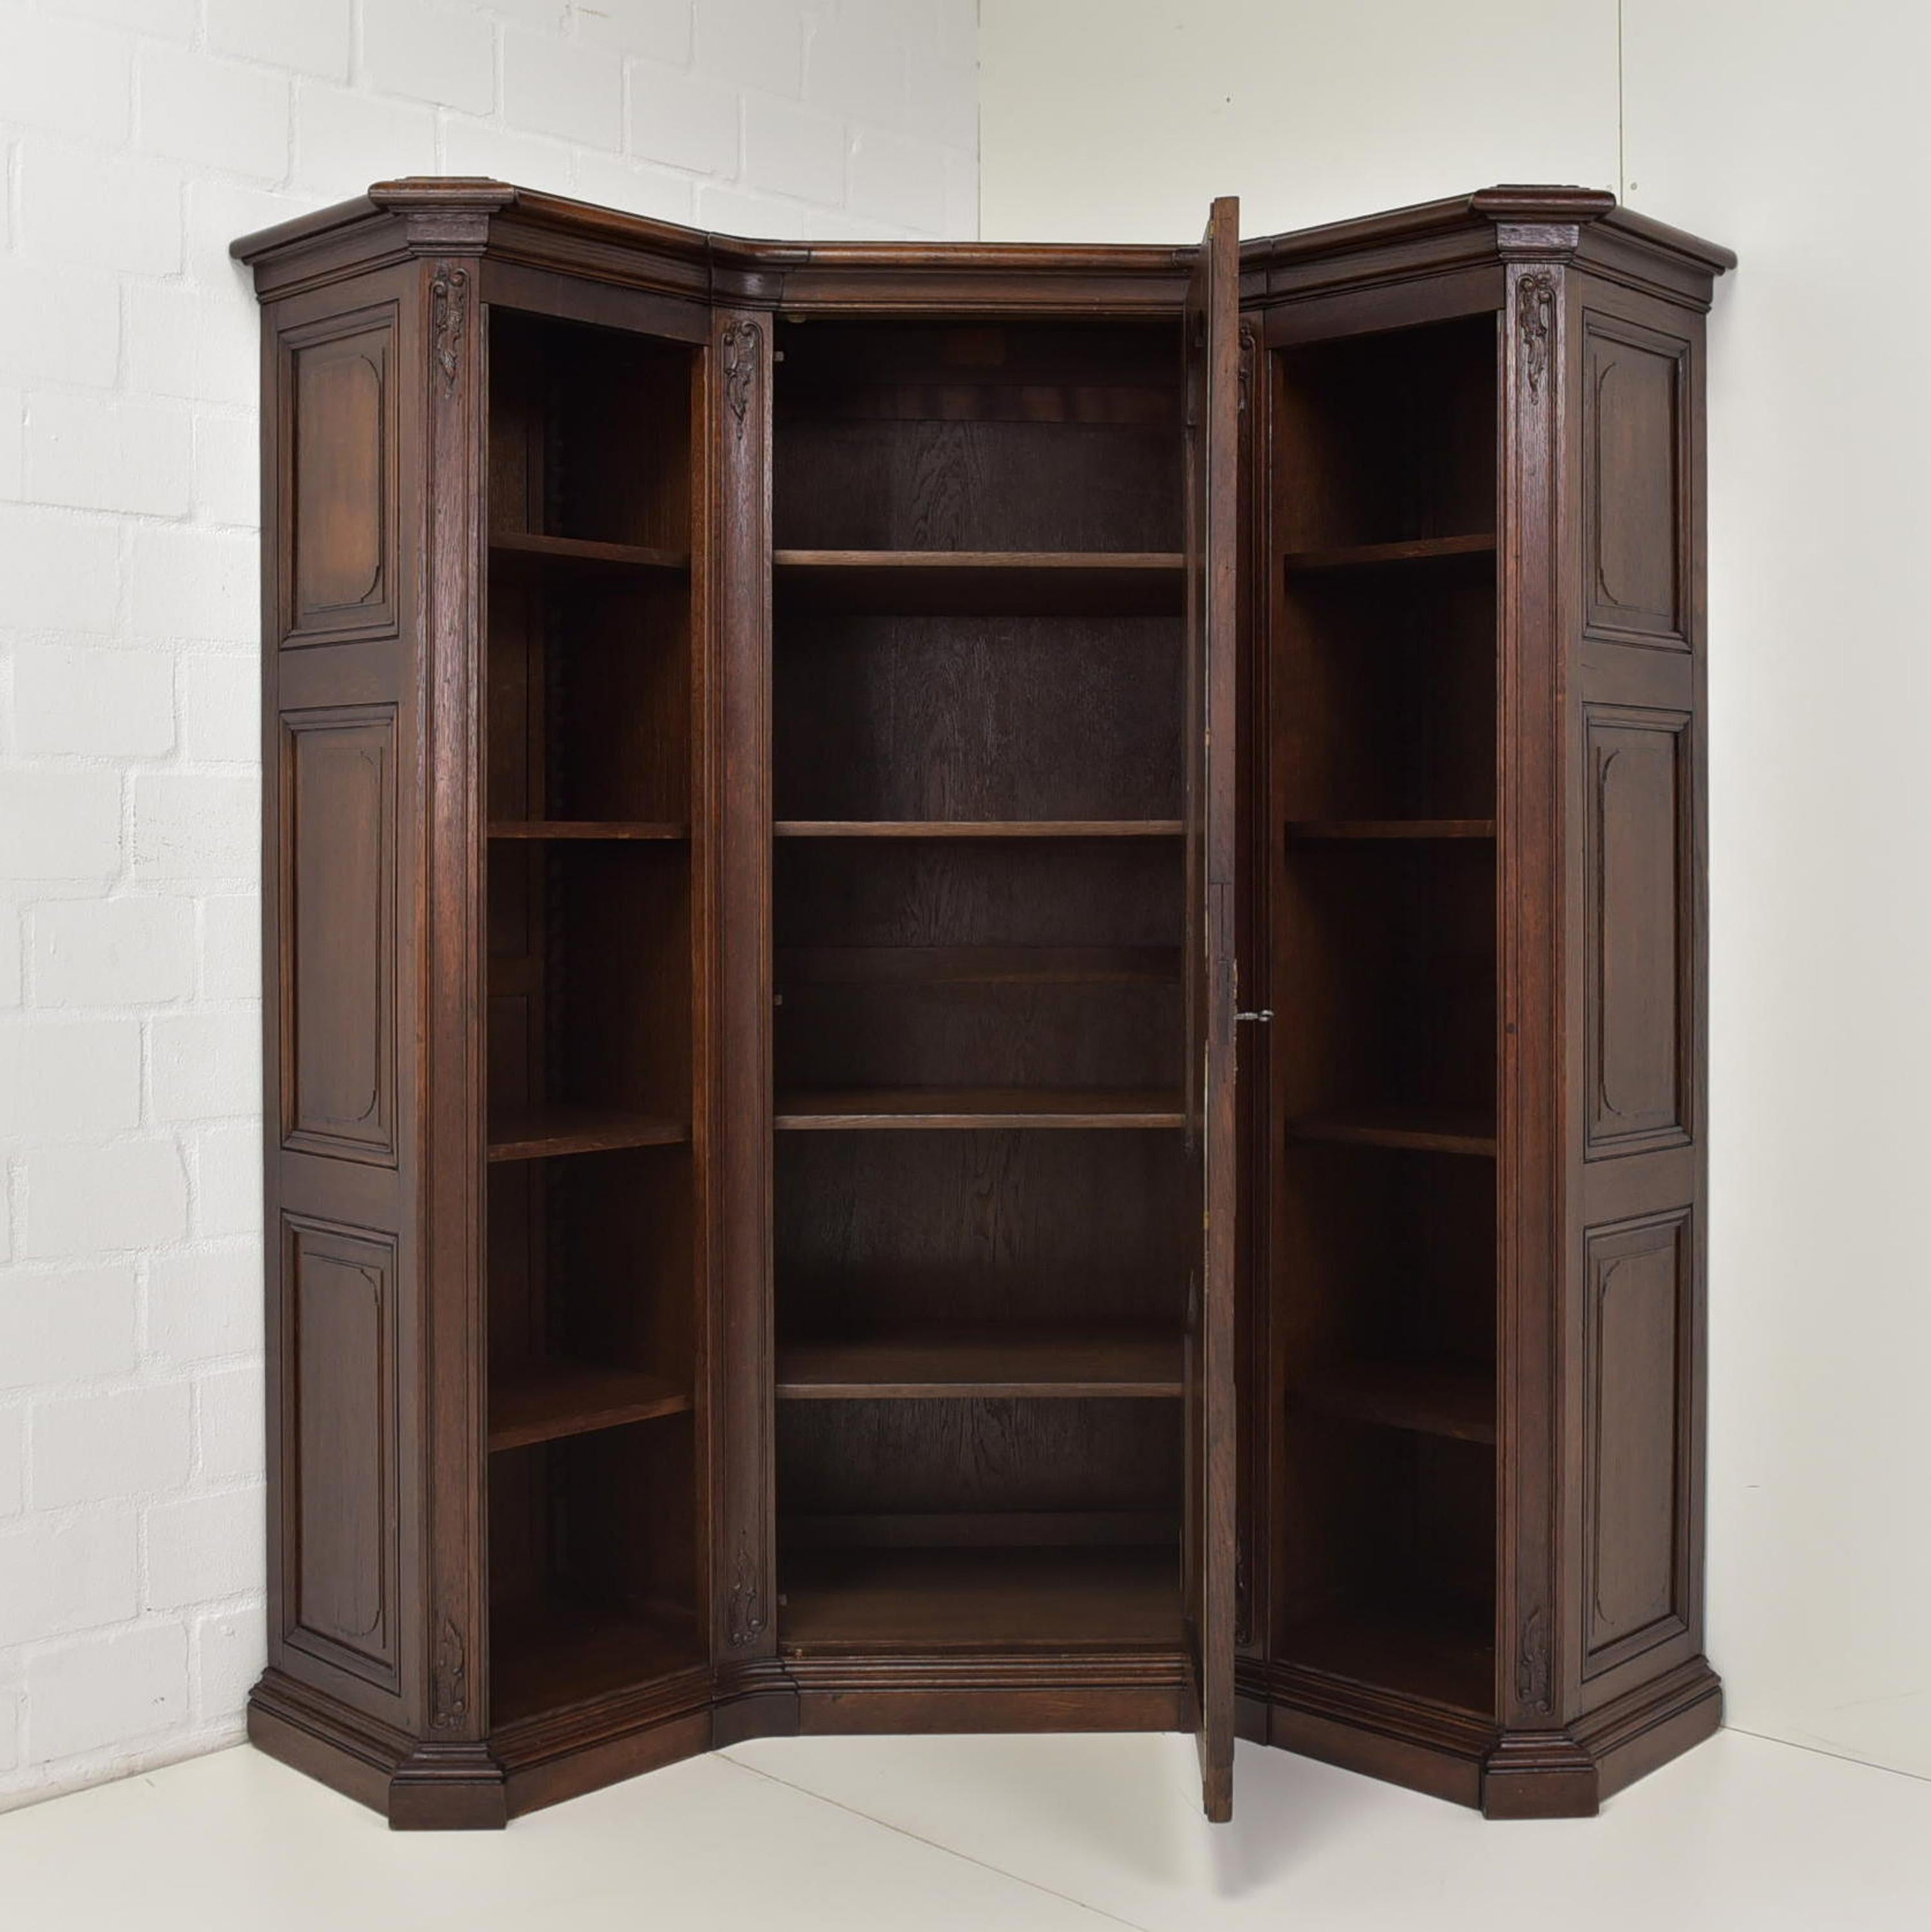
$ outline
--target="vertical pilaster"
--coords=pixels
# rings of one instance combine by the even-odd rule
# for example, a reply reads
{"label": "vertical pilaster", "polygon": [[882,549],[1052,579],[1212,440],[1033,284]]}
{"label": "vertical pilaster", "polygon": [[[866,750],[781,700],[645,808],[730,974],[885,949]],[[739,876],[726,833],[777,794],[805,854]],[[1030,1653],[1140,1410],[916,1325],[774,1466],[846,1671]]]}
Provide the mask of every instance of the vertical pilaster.
{"label": "vertical pilaster", "polygon": [[717,700],[718,1093],[717,1294],[713,1420],[717,1504],[713,1524],[712,1637],[722,1699],[716,1722],[719,1740],[794,1726],[796,1702],[775,1670],[776,1594],[773,1487],[772,1211],[772,1035],[770,658],[771,319],[767,313],[720,308],[714,316],[710,356]]}
{"label": "vertical pilaster", "polygon": [[414,776],[425,801],[425,946],[420,1030],[406,1046],[422,1058],[422,1248],[425,1264],[422,1348],[424,1526],[419,1627],[426,1648],[419,1746],[391,1782],[390,1820],[398,1828],[505,1822],[503,1775],[483,1742],[488,1729],[485,1352],[485,1147],[482,730],[488,350],[478,268],[487,225],[482,216],[444,216],[414,238],[421,253],[425,471],[419,502],[422,647],[417,656],[419,767]]}
{"label": "vertical pilaster", "polygon": [[1482,1805],[1490,1816],[1583,1815],[1597,1808],[1595,1766],[1564,1728],[1565,1558],[1560,1528],[1564,1426],[1561,1253],[1564,1165],[1563,986],[1566,738],[1562,600],[1570,533],[1563,519],[1566,260],[1578,241],[1573,225],[1539,224],[1500,231],[1507,289],[1500,353],[1497,949],[1503,1002],[1497,1121],[1499,1393],[1497,1699],[1503,1734],[1482,1768]]}

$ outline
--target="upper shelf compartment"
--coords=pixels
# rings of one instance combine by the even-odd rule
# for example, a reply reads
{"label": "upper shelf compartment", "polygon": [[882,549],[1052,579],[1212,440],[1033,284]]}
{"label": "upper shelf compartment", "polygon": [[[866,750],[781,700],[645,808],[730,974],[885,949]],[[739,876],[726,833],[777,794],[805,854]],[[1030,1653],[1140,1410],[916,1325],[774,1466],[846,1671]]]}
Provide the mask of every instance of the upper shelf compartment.
{"label": "upper shelf compartment", "polygon": [[690,440],[695,364],[689,350],[638,335],[493,307],[491,312],[490,534],[493,556],[524,568],[657,572],[685,568],[692,540]]}
{"label": "upper shelf compartment", "polygon": [[780,607],[788,610],[919,614],[1172,616],[1181,610],[1184,558],[1177,552],[785,549],[773,554],[774,593]]}
{"label": "upper shelf compartment", "polygon": [[1348,338],[1290,349],[1275,358],[1276,496],[1281,509],[1278,540],[1291,576],[1311,572],[1408,570],[1492,554],[1495,528],[1497,318],[1486,313],[1416,328]]}
{"label": "upper shelf compartment", "polygon": [[[1029,610],[1047,591],[1071,596],[1083,588],[1103,595],[1140,594],[1178,574],[1164,562],[1125,585],[1096,574],[1137,556],[1171,556],[1182,543],[1180,359],[1178,321],[779,323],[773,445],[773,525],[780,557],[796,551],[1027,556],[1030,578],[994,566],[967,566],[978,596],[1025,596]],[[869,594],[959,596],[969,589],[964,572],[938,580],[888,562],[886,572],[838,586]],[[1042,553],[1073,560],[1051,577],[1034,561]]]}

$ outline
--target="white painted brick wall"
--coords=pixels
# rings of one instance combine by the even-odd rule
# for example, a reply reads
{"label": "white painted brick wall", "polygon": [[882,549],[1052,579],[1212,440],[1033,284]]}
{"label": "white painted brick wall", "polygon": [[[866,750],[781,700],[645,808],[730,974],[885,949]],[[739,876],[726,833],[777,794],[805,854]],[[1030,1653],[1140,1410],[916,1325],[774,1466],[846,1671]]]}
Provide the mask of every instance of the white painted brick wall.
{"label": "white painted brick wall", "polygon": [[0,1807],[233,1740],[260,1655],[263,1588],[257,833],[257,323],[254,302],[226,250],[233,236],[408,172],[488,172],[671,219],[777,236],[972,236],[977,231],[977,0],[0,0]]}

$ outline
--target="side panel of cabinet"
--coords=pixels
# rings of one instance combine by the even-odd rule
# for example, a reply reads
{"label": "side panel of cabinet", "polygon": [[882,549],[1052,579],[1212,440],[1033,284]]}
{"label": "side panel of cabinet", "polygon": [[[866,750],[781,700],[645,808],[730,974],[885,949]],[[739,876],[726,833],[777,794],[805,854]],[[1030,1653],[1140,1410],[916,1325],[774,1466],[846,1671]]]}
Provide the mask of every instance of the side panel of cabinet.
{"label": "side panel of cabinet", "polygon": [[1572,1574],[1563,1644],[1565,1703],[1578,1716],[1599,1708],[1699,1657],[1703,1636],[1704,872],[1702,318],[1585,276],[1575,276],[1566,314],[1574,593],[1567,612],[1572,669],[1566,719],[1566,1113],[1564,1540]]}
{"label": "side panel of cabinet", "polygon": [[417,465],[419,401],[406,373],[420,360],[414,276],[399,269],[280,302],[264,310],[264,614],[265,1261],[269,1272],[270,1665],[398,1730],[412,1728],[423,1672],[410,1580],[422,1514],[416,1385],[421,1298],[414,1193],[418,1016],[407,1003],[419,960],[416,643],[409,620],[416,569],[403,509]]}

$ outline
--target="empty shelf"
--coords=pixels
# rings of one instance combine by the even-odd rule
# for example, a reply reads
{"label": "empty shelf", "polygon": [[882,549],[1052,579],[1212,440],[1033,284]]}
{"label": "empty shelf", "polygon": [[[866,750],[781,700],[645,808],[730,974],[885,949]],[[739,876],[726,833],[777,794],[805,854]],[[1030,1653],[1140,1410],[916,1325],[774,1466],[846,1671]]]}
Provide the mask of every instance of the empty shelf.
{"label": "empty shelf", "polygon": [[1460,1365],[1407,1360],[1354,1360],[1323,1365],[1293,1383],[1290,1393],[1298,1403],[1323,1413],[1416,1432],[1492,1445],[1497,1439],[1495,1390],[1492,1376]]}
{"label": "empty shelf", "polygon": [[499,1726],[611,1694],[683,1669],[701,1669],[704,1656],[693,1622],[558,1603],[493,1611],[490,1635],[491,1719]]}
{"label": "empty shelf", "polygon": [[492,1382],[488,1396],[488,1446],[492,1453],[689,1411],[692,1406],[692,1392],[660,1376],[635,1370],[596,1366],[565,1359],[551,1359],[530,1364]]}
{"label": "empty shelf", "polygon": [[961,983],[1046,985],[1131,982],[1178,983],[1181,974],[1181,952],[1171,947],[930,946],[797,946],[779,951],[776,978],[784,985],[859,985]]}
{"label": "empty shelf", "polygon": [[1177,1556],[1165,1548],[817,1549],[780,1554],[779,1649],[793,1655],[892,1649],[912,1652],[1173,1648],[1183,1642]]}
{"label": "empty shelf", "polygon": [[779,1096],[773,1124],[779,1130],[854,1130],[1174,1128],[1185,1124],[1180,1094],[1158,1092],[983,1089],[954,1090],[909,1088],[791,1093]]}
{"label": "empty shelf", "polygon": [[1493,840],[1496,832],[1493,819],[1348,819],[1290,820],[1285,831],[1290,843],[1362,841]]}
{"label": "empty shelf", "polygon": [[1336,1114],[1299,1118],[1290,1121],[1287,1132],[1290,1139],[1494,1157],[1496,1151],[1494,1125],[1491,1118],[1471,1113],[1420,1108],[1351,1109]]}
{"label": "empty shelf", "polygon": [[684,1123],[619,1109],[560,1105],[491,1120],[489,1126],[488,1157],[491,1162],[640,1147],[679,1144],[689,1138],[689,1128]]}
{"label": "empty shelf", "polygon": [[688,569],[690,558],[686,550],[523,532],[493,532],[488,540],[491,559],[506,568],[532,571],[558,566],[583,572],[609,573],[683,572]]}
{"label": "empty shelf", "polygon": [[689,838],[689,827],[682,823],[617,820],[547,820],[493,821],[488,826],[488,836],[494,841],[681,841]]}
{"label": "empty shelf", "polygon": [[1368,568],[1492,555],[1497,547],[1493,532],[1421,538],[1288,552],[1283,556],[1285,568],[1292,574]]}
{"label": "empty shelf", "polygon": [[1368,1604],[1350,1606],[1288,1626],[1276,1654],[1283,1663],[1382,1690],[1397,1691],[1487,1718],[1494,1709],[1494,1660],[1492,1637],[1467,1610],[1433,1612],[1423,1603],[1396,1613]]}
{"label": "empty shelf", "polygon": [[785,1345],[778,1352],[776,1393],[779,1399],[797,1400],[955,1398],[1051,1398],[1176,1397],[1182,1393],[1183,1349],[1178,1337],[978,1334],[908,1336]]}
{"label": "empty shelf", "polygon": [[779,838],[977,838],[999,839],[1164,838],[1179,836],[1184,827],[1179,820],[779,820],[773,825],[773,836]]}
{"label": "empty shelf", "polygon": [[774,587],[781,604],[787,608],[896,613],[1044,614],[1171,615],[1182,609],[1184,560],[1181,553],[1011,552],[779,549],[773,556]]}

